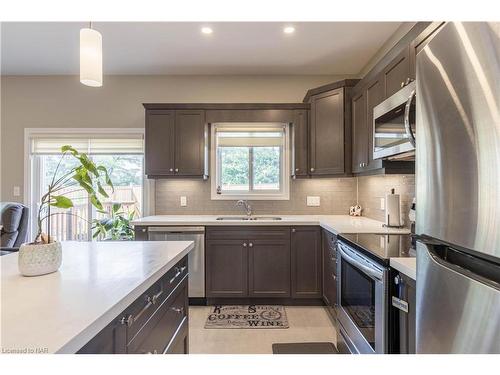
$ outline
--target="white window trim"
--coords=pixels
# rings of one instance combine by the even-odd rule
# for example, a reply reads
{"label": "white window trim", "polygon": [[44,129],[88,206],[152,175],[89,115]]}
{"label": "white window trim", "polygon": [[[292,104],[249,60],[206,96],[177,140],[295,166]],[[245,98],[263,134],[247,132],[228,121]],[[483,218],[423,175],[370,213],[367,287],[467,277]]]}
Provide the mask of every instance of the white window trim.
{"label": "white window trim", "polygon": [[[32,182],[34,162],[31,156],[31,141],[33,137],[40,136],[51,135],[55,137],[67,137],[73,134],[104,135],[118,135],[122,134],[135,135],[140,135],[144,139],[145,128],[24,128],[24,175],[23,198],[24,204],[30,208],[30,215],[28,231],[28,238],[32,238],[34,232],[33,223],[33,217],[36,213],[36,207],[32,207],[33,197],[36,192],[32,190]],[[143,196],[142,198],[143,216],[154,215],[155,203],[155,196],[154,191],[155,187],[154,180],[148,179],[145,174],[143,177]]]}
{"label": "white window trim", "polygon": [[[283,166],[281,182],[282,188],[279,193],[261,193],[239,194],[217,194],[217,180],[218,174],[217,166],[216,127],[217,123],[212,123],[210,131],[210,164],[211,200],[237,200],[241,199],[252,200],[290,200],[290,175],[289,177],[291,152],[290,145],[290,125],[287,123],[279,123],[284,126],[285,132],[284,137],[283,156]],[[269,123],[264,123],[260,124],[251,124],[256,127],[260,126],[264,127],[269,126]],[[248,123],[241,125],[248,127]],[[235,125],[233,122],[231,125]]]}

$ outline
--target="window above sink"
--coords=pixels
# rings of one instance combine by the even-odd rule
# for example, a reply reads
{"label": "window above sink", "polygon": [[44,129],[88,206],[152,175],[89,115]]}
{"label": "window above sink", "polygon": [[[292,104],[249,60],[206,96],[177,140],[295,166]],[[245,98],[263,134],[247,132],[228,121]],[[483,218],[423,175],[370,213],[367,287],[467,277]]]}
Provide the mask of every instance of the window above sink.
{"label": "window above sink", "polygon": [[282,123],[217,123],[212,125],[211,136],[211,176],[211,199],[218,200],[250,199],[255,200],[289,200],[289,194],[289,145],[289,125]]}

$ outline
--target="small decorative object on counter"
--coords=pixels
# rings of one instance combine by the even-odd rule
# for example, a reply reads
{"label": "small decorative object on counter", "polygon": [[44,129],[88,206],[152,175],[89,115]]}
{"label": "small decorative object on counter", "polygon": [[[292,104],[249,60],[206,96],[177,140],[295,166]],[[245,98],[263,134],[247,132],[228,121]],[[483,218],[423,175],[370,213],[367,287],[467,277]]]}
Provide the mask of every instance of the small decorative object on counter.
{"label": "small decorative object on counter", "polygon": [[412,203],[411,207],[409,211],[408,217],[410,222],[415,222],[416,220],[416,198],[414,197],[412,201]]}
{"label": "small decorative object on counter", "polygon": [[356,206],[351,206],[349,211],[349,215],[352,216],[361,216],[362,212],[362,207],[359,205],[354,205]]}
{"label": "small decorative object on counter", "polygon": [[[39,276],[57,271],[62,264],[62,248],[61,243],[56,241],[50,234],[50,218],[56,215],[71,215],[86,220],[75,214],[68,212],[51,212],[51,207],[62,209],[69,209],[73,207],[73,201],[63,194],[68,191],[72,193],[82,190],[86,191],[93,206],[99,210],[103,210],[103,206],[99,198],[101,196],[107,198],[108,194],[104,188],[107,184],[114,191],[107,169],[103,166],[95,164],[85,153],[81,153],[71,146],[67,145],[61,147],[61,159],[54,172],[46,193],[41,196],[37,217],[38,230],[34,242],[22,244],[19,249],[18,260],[18,267],[21,274],[25,276]],[[68,156],[72,156],[79,162],[77,166],[68,171],[58,174],[62,160]],[[43,223],[47,222],[47,234],[43,233]]]}

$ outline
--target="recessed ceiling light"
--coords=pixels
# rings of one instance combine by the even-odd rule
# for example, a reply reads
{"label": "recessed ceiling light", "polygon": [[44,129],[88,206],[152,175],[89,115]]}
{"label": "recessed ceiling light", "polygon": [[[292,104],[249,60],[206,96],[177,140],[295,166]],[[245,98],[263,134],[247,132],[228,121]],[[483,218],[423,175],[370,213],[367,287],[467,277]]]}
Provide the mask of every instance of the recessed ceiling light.
{"label": "recessed ceiling light", "polygon": [[285,28],[284,26],[283,32],[286,34],[291,34],[295,32],[295,27],[291,26],[286,26]]}
{"label": "recessed ceiling light", "polygon": [[211,34],[213,33],[213,29],[209,27],[202,27],[201,30],[202,33],[205,34]]}

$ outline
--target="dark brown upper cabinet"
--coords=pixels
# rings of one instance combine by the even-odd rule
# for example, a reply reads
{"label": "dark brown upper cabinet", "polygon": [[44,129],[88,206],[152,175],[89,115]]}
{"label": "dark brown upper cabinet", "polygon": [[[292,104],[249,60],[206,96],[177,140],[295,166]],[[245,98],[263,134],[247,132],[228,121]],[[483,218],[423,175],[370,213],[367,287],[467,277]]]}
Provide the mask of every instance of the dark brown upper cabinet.
{"label": "dark brown upper cabinet", "polygon": [[294,110],[294,120],[292,124],[292,142],[293,148],[292,165],[292,176],[297,177],[304,177],[308,176],[308,121],[309,111],[304,109]]}
{"label": "dark brown upper cabinet", "polygon": [[321,237],[320,228],[312,226],[300,226],[291,228],[291,262],[292,298],[322,298],[322,260]]}
{"label": "dark brown upper cabinet", "polygon": [[155,111],[146,111],[145,140],[145,174],[149,176],[167,176],[174,175],[175,143],[175,111],[171,110],[159,110]]}
{"label": "dark brown upper cabinet", "polygon": [[385,90],[385,96],[383,96],[383,100],[384,99],[389,97],[398,91],[406,85],[411,77],[410,74],[410,65],[409,46],[405,46],[400,52],[388,65],[382,72],[384,82]]}
{"label": "dark brown upper cabinet", "polygon": [[327,92],[315,95],[311,97],[311,106],[310,115],[311,119],[310,128],[310,169],[309,171],[312,176],[319,175],[341,175],[346,173],[344,162],[345,145],[344,142],[345,131],[344,122],[344,88],[339,88]]}
{"label": "dark brown upper cabinet", "polygon": [[179,176],[206,177],[207,145],[206,140],[208,136],[204,110],[154,110],[146,110],[145,143],[145,172],[148,177],[175,177]]}
{"label": "dark brown upper cabinet", "polygon": [[367,120],[366,93],[363,89],[360,93],[354,95],[352,99],[352,137],[353,141],[352,172],[355,173],[362,172],[368,164],[368,131]]}
{"label": "dark brown upper cabinet", "polygon": [[367,112],[366,116],[367,122],[367,143],[368,141],[367,150],[368,160],[367,164],[363,165],[363,170],[374,170],[382,167],[382,159],[373,160],[373,144],[374,140],[373,135],[374,108],[384,100],[384,86],[382,78],[382,75],[378,75],[367,87],[366,92],[366,107]]}

